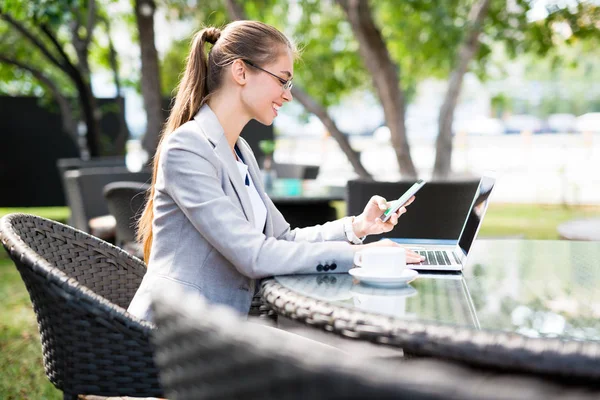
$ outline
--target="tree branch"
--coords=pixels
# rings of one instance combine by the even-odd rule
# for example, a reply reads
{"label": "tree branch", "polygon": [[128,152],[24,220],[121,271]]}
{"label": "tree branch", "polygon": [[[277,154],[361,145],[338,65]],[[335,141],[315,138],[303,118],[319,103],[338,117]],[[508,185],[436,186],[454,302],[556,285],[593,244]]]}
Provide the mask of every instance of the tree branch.
{"label": "tree branch", "polygon": [[0,54],[0,62],[13,65],[29,72],[39,81],[51,91],[60,109],[61,113],[63,130],[72,137],[73,140],[77,141],[76,127],[72,112],[68,100],[63,96],[58,87],[52,80],[47,77],[40,71],[19,61]]}
{"label": "tree branch", "polygon": [[22,35],[28,39],[54,64],[61,69],[65,71],[65,66],[56,58],[42,42],[37,38],[23,25],[19,22],[12,18],[10,15],[0,11],[0,17],[6,21],[16,29]]}
{"label": "tree branch", "polygon": [[359,157],[359,153],[352,148],[346,136],[341,131],[333,120],[329,115],[326,109],[319,104],[307,93],[297,86],[292,89],[293,96],[304,106],[306,110],[316,115],[326,128],[328,132],[332,135],[339,145],[342,150],[346,155],[354,170],[361,178],[371,180],[373,179],[369,172],[364,167],[360,161]]}
{"label": "tree branch", "polygon": [[464,76],[467,71],[468,66],[478,49],[480,44],[479,37],[483,29],[483,22],[488,12],[490,4],[490,0],[480,0],[473,5],[468,15],[467,24],[468,30],[460,46],[458,53],[458,62],[455,67],[450,76],[447,91],[442,105],[440,111],[438,122],[439,131],[436,143],[436,156],[433,174],[434,178],[447,179],[451,171],[452,135],[452,130],[453,116],[461,89]]}
{"label": "tree branch", "polygon": [[46,24],[42,24],[40,28],[41,30],[52,43],[56,49],[59,53],[64,62],[61,67],[70,77],[74,78],[74,74],[79,74],[79,72],[75,66],[71,61],[68,56],[63,49],[62,45],[54,35],[50,29]]}

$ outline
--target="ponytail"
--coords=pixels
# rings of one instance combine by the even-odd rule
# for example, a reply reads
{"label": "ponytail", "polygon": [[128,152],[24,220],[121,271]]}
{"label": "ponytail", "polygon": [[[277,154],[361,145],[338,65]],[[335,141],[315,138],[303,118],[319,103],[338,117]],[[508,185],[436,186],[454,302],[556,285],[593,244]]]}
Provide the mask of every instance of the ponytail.
{"label": "ponytail", "polygon": [[178,86],[173,106],[162,133],[153,162],[152,184],[149,190],[146,206],[138,222],[137,240],[143,244],[144,261],[148,264],[153,238],[152,226],[153,216],[153,204],[156,180],[159,162],[159,156],[162,143],[165,137],[182,125],[191,120],[200,108],[208,100],[210,93],[216,88],[212,87],[215,81],[214,77],[209,75],[208,63],[210,58],[205,51],[205,42],[213,44],[219,39],[221,31],[217,28],[210,27],[202,30],[194,35],[184,74]]}

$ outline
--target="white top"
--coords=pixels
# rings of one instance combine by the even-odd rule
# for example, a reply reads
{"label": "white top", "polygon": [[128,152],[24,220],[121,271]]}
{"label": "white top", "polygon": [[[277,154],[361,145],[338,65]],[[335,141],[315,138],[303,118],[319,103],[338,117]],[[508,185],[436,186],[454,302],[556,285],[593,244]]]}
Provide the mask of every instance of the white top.
{"label": "white top", "polygon": [[255,228],[263,233],[266,222],[267,210],[256,188],[248,171],[248,167],[238,159],[236,162],[243,183],[249,183],[245,185],[251,201],[254,216]]}

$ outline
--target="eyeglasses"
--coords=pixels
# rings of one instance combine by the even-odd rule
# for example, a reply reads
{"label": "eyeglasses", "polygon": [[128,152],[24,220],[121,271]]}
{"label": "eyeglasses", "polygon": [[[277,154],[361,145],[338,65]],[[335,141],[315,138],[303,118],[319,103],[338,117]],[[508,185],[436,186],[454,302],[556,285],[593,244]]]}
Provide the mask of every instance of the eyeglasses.
{"label": "eyeglasses", "polygon": [[293,86],[292,78],[288,80],[286,80],[262,68],[247,60],[241,60],[245,63],[257,69],[267,73],[272,76],[276,78],[282,85],[283,90],[291,90]]}

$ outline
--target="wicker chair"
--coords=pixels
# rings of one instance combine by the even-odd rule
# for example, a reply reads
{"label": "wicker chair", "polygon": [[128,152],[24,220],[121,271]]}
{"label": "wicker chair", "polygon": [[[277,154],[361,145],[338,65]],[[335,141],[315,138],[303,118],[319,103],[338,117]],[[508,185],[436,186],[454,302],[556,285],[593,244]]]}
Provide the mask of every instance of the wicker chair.
{"label": "wicker chair", "polygon": [[153,348],[148,340],[154,325],[127,314],[126,310],[146,271],[145,264],[119,249],[94,237],[60,223],[27,214],[11,214],[0,219],[0,240],[16,265],[31,297],[40,332],[45,371],[48,378],[57,388],[63,391],[65,399],[76,399],[78,394],[109,396],[162,396],[163,391],[158,380],[158,372],[153,361]]}
{"label": "wicker chair", "polygon": [[597,398],[600,392],[559,386],[550,381],[522,375],[501,374],[487,371],[480,371],[438,360],[426,359],[411,359],[401,363],[347,356],[334,349],[308,345],[306,341],[296,339],[291,335],[277,335],[272,330],[244,321],[230,310],[222,306],[208,305],[201,297],[191,294],[155,292],[153,296],[153,312],[158,329],[152,333],[156,349],[156,361],[160,368],[161,381],[170,400],[213,399],[221,398],[234,399],[357,399],[362,398],[393,399],[549,399],[554,398],[587,399]]}

